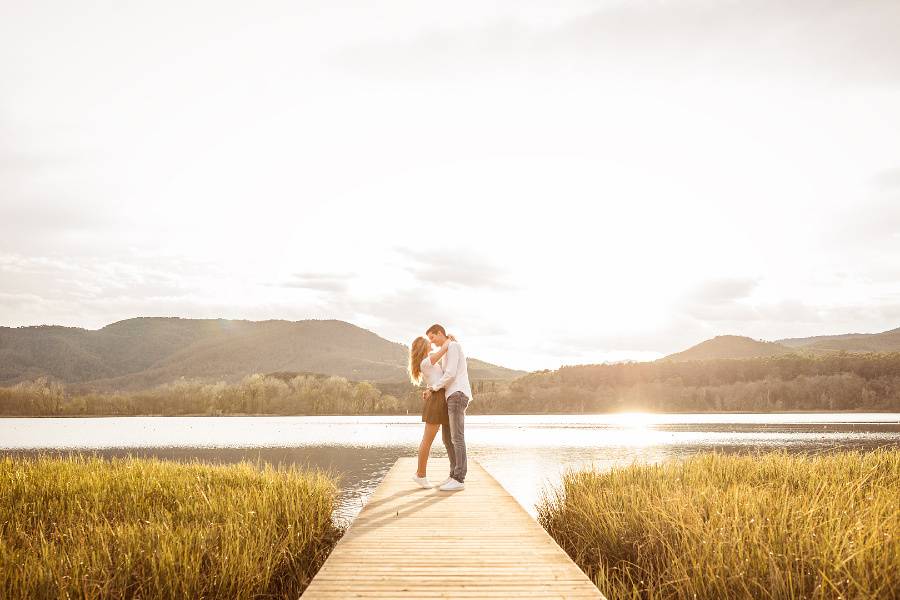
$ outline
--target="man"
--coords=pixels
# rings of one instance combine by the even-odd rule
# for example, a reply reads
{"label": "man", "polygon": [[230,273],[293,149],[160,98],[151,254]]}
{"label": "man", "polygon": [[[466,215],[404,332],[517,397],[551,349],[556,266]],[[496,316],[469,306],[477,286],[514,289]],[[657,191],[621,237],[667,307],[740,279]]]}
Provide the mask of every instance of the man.
{"label": "man", "polygon": [[[439,382],[423,392],[423,397],[427,399],[433,391],[444,389],[449,412],[449,440],[447,428],[442,428],[442,434],[445,445],[453,448],[450,477],[438,488],[443,491],[456,491],[464,489],[464,482],[467,470],[467,461],[464,431],[465,412],[472,396],[467,370],[467,363],[460,344],[456,341],[450,341],[447,352],[441,360],[443,375]],[[448,339],[444,326],[436,324],[428,328],[426,334],[431,343],[441,347]]]}

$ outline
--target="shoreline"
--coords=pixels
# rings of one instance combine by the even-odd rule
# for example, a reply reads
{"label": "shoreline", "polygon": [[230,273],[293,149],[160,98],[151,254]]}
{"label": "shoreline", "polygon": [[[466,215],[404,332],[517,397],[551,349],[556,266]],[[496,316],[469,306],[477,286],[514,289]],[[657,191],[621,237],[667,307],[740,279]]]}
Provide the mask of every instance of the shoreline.
{"label": "shoreline", "polygon": [[[495,416],[576,416],[623,415],[635,414],[648,415],[779,415],[826,414],[830,415],[841,414],[871,414],[900,415],[900,412],[857,409],[859,410],[808,410],[786,411],[708,411],[704,412],[690,411],[676,411],[658,412],[636,411],[598,412],[533,412],[511,413],[480,413],[470,412],[466,415],[470,417]],[[188,414],[98,414],[72,415],[0,415],[0,419],[7,419],[90,418],[171,417],[207,417],[211,418],[244,417],[416,417],[421,415],[409,413],[384,414],[380,413],[352,414],[341,413],[325,414],[290,414],[268,413],[233,413],[217,415],[198,413]]]}
{"label": "shoreline", "polygon": [[[779,450],[756,456],[723,456],[707,452],[682,461],[572,472],[558,487],[550,486],[536,519],[608,598],[648,594],[660,600],[748,597],[747,590],[777,588],[796,597],[882,597],[885,590],[896,589],[900,571],[900,546],[891,525],[899,516],[895,498],[900,486],[900,448],[869,452],[843,451],[831,455],[796,457]],[[344,530],[324,515],[335,500],[335,482],[321,471],[305,469],[246,469],[240,465],[223,466],[201,461],[182,466],[155,458],[124,457],[105,464],[94,458],[59,458],[49,455],[28,459],[0,458],[0,473],[10,487],[28,485],[12,496],[25,503],[36,494],[84,496],[96,491],[96,504],[63,503],[30,513],[14,503],[5,505],[8,522],[15,525],[14,555],[1,571],[0,592],[28,592],[33,584],[58,584],[62,573],[67,586],[87,577],[114,587],[132,578],[142,582],[147,600],[165,597],[173,584],[185,584],[197,593],[213,590],[227,596],[244,587],[278,597],[297,596],[320,567]],[[112,562],[72,545],[87,535],[93,542],[90,548],[126,545],[133,560]],[[302,559],[302,577],[285,577],[283,555],[266,551],[271,544],[290,544],[292,554]],[[204,562],[216,577],[184,580],[183,559]],[[285,518],[309,533],[305,544],[283,532]],[[35,531],[42,531],[49,543],[39,554],[29,542]],[[168,552],[155,553],[153,535],[160,535]],[[241,528],[239,537],[221,535],[230,527]],[[263,578],[255,564],[268,560]],[[163,588],[153,573],[165,572]],[[72,552],[84,562],[66,561]],[[122,494],[132,500],[122,508]],[[26,469],[30,478],[15,475]]]}
{"label": "shoreline", "polygon": [[888,598],[900,587],[900,540],[897,536],[900,513],[896,499],[900,493],[900,447],[863,453],[850,450],[826,455],[798,456],[779,451],[753,456],[730,456],[699,454],[679,462],[619,467],[608,471],[580,470],[567,474],[558,487],[551,488],[538,510],[538,521],[608,598],[648,597],[663,600],[769,597],[812,598]]}
{"label": "shoreline", "polygon": [[136,595],[146,599],[178,597],[299,597],[344,531],[331,520],[338,493],[337,479],[318,469],[255,469],[252,464],[219,465],[207,462],[181,463],[156,459],[127,457],[108,461],[93,457],[59,457],[46,455],[35,458],[0,458],[0,496],[8,500],[0,505],[0,522],[4,522],[5,551],[0,558],[0,596],[11,598],[62,596],[130,597]]}

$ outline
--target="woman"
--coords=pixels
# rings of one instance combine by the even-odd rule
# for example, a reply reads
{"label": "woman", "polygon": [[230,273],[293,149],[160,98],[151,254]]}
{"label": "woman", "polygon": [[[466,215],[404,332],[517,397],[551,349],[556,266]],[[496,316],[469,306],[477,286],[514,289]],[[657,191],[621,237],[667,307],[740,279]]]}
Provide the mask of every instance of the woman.
{"label": "woman", "polygon": [[[431,446],[436,435],[441,426],[448,428],[449,424],[448,410],[444,390],[433,393],[425,403],[423,409],[422,421],[425,422],[425,428],[418,452],[418,468],[413,480],[423,488],[429,488],[433,487],[426,477],[426,469]],[[410,347],[409,370],[410,379],[414,385],[420,385],[424,382],[428,386],[436,384],[441,378],[443,373],[439,361],[447,353],[449,341],[455,341],[455,337],[448,335],[448,340],[438,351],[429,354],[431,343],[427,338],[419,337],[414,340]]]}

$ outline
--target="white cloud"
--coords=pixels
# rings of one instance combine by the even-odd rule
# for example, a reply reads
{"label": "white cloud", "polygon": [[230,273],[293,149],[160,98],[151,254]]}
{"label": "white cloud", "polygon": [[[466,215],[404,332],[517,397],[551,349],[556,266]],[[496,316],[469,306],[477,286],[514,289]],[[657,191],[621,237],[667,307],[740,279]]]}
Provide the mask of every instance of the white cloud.
{"label": "white cloud", "polygon": [[[408,268],[418,281],[425,282],[441,287],[446,286],[464,288],[502,290],[513,287],[506,280],[507,275],[502,268],[491,263],[490,258],[469,250],[463,250],[450,246],[434,251],[418,251],[411,249],[397,248],[398,253],[412,263]],[[448,237],[452,237],[452,232],[448,231]]]}
{"label": "white cloud", "polygon": [[347,290],[349,282],[353,275],[338,273],[329,273],[313,272],[311,273],[295,273],[287,280],[273,285],[292,288],[309,289],[324,292],[343,292]]}
{"label": "white cloud", "polygon": [[532,368],[668,353],[717,333],[738,333],[768,339],[852,330],[873,331],[895,327],[900,303],[896,172],[900,146],[900,23],[895,2],[741,0],[737,2],[462,2],[445,11],[426,3],[264,3],[251,6],[190,0],[174,8],[149,3],[21,3],[5,8],[0,27],[0,210],[0,318],[3,324],[56,323],[94,327],[134,315],[245,318],[342,318],[404,343],[438,320],[465,337],[469,354],[509,366]]}
{"label": "white cloud", "polygon": [[745,0],[740,2],[692,0],[677,2],[609,2],[587,11],[577,9],[562,19],[528,20],[512,11],[502,17],[476,24],[436,25],[404,38],[370,40],[338,50],[333,61],[360,76],[415,78],[469,77],[474,73],[507,74],[511,71],[538,77],[564,70],[572,73],[672,80],[705,76],[720,79],[754,79],[835,84],[857,83],[897,85],[900,81],[900,38],[896,35],[900,20],[900,7],[891,0],[880,0],[863,4],[842,0],[816,1]]}

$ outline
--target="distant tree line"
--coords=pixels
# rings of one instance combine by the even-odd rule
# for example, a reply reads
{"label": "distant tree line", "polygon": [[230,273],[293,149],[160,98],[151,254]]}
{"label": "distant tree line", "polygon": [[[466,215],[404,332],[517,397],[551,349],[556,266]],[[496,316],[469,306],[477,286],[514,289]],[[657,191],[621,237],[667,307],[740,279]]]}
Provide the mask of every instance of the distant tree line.
{"label": "distant tree line", "polygon": [[0,390],[0,415],[67,416],[90,415],[166,415],[293,414],[309,415],[330,414],[395,414],[404,410],[396,397],[383,393],[369,382],[353,382],[341,377],[321,377],[302,375],[286,380],[272,376],[256,374],[245,377],[237,383],[208,383],[192,380],[182,380],[144,391],[126,392],[68,394],[63,385],[43,378]]}
{"label": "distant tree line", "polygon": [[749,412],[859,410],[900,411],[900,353],[855,354],[840,353],[822,356],[792,355],[762,358],[705,360],[684,362],[664,361],[563,367],[554,371],[540,371],[523,376],[502,389],[481,394],[477,404],[481,411],[489,413],[520,412],[611,412],[622,410],[688,412],[739,411]]}
{"label": "distant tree line", "polygon": [[[816,411],[849,410],[900,411],[900,353],[878,354],[838,354],[823,356],[792,355],[764,358],[569,366],[558,370],[534,372],[510,382],[474,381],[470,414],[551,413],[585,413],[622,411],[693,412],[732,411]],[[422,408],[419,391],[408,383],[375,384],[319,375],[278,373],[250,375],[235,383],[182,380],[144,391],[126,392],[70,392],[60,383],[43,378],[0,389],[0,416],[149,415],[212,415],[247,414],[306,415],[418,414]]]}

